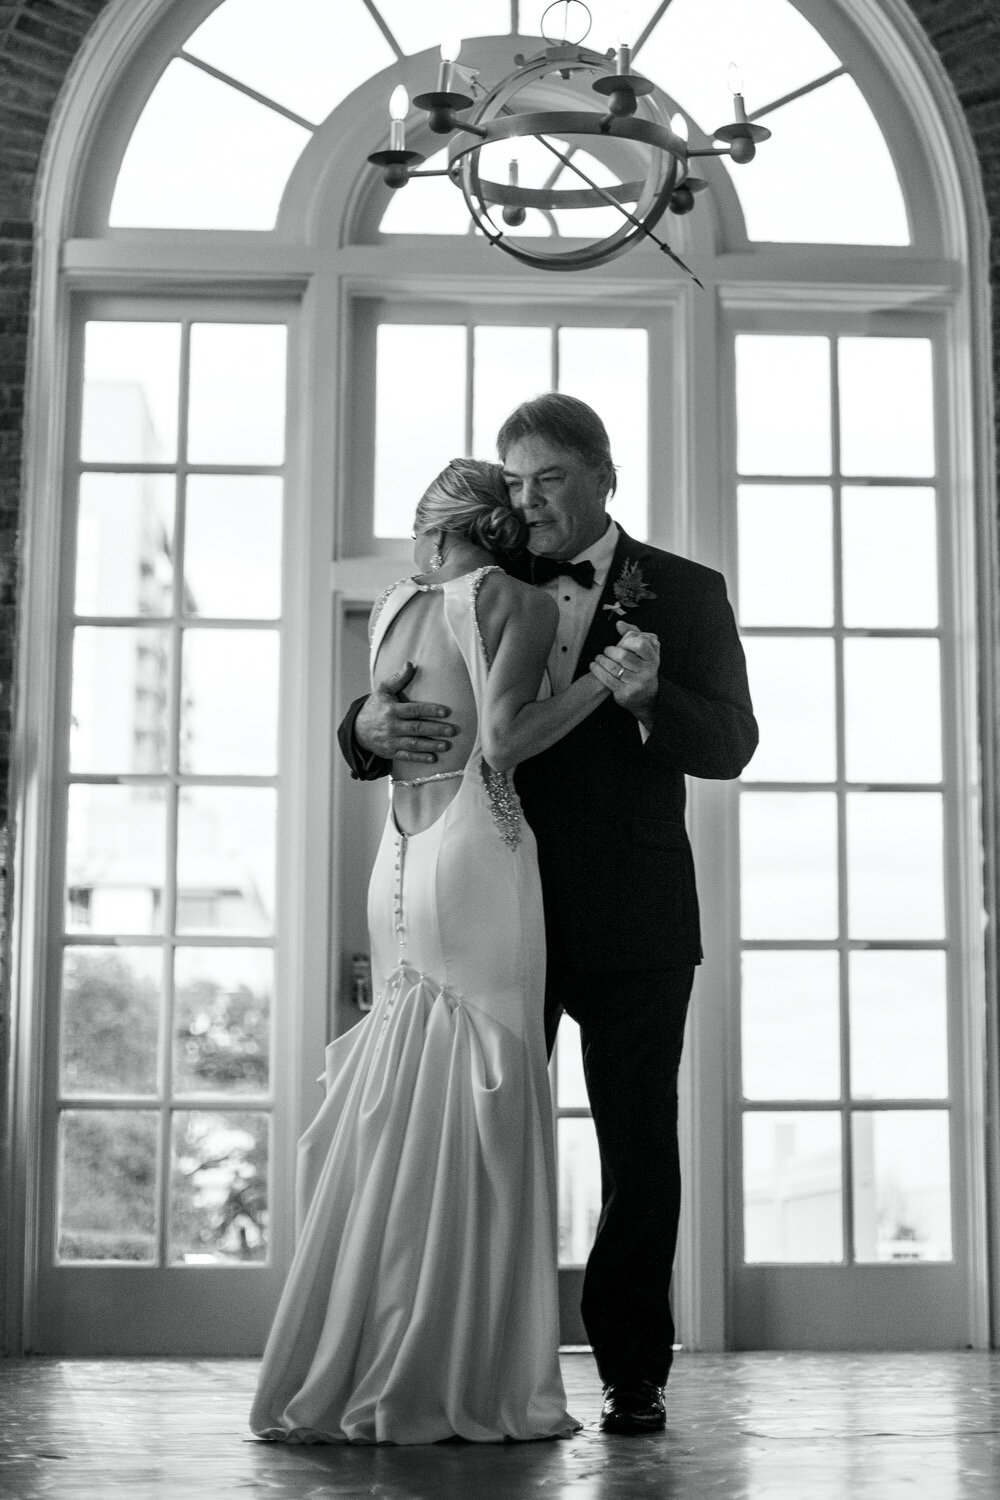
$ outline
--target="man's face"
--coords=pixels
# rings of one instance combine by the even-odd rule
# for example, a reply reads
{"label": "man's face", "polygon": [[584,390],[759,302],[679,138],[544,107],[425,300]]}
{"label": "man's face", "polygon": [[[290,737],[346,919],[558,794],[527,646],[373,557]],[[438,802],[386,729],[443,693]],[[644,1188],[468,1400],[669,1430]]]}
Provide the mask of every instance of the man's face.
{"label": "man's face", "polygon": [[503,464],[503,472],[513,506],[521,512],[530,529],[528,548],[531,553],[560,560],[572,558],[595,542],[605,531],[607,524],[605,506],[610,484],[605,474],[574,453],[558,447],[539,437],[530,436],[511,444]]}

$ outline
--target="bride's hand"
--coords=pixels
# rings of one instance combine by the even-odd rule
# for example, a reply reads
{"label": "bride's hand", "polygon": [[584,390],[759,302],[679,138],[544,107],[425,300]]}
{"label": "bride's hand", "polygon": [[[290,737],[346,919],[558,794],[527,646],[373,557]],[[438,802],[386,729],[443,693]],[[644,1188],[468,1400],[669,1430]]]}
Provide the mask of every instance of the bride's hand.
{"label": "bride's hand", "polygon": [[414,664],[407,662],[401,670],[378,683],[358,713],[354,729],[355,738],[363,749],[386,760],[398,760],[435,764],[439,756],[450,749],[450,739],[460,732],[457,725],[443,721],[449,717],[451,710],[447,705],[400,700],[398,696],[412,680],[417,670]]}
{"label": "bride's hand", "polygon": [[618,621],[617,628],[620,637],[619,644],[610,646],[591,663],[590,671],[612,694],[618,705],[639,717],[643,717],[657,695],[660,648],[658,637],[653,632],[642,632],[626,622]]}

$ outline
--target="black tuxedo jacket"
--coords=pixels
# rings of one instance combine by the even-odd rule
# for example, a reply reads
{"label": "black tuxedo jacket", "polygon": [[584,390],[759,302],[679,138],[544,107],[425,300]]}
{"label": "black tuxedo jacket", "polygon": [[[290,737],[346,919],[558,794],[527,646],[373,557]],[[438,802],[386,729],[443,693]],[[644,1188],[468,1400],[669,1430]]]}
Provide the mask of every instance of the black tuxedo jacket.
{"label": "black tuxedo jacket", "polygon": [[[617,619],[658,636],[661,652],[658,693],[651,710],[651,732],[644,744],[636,718],[609,699],[554,746],[516,768],[515,783],[526,816],[537,837],[549,945],[573,953],[578,964],[601,972],[654,970],[697,964],[701,958],[699,915],[692,856],[684,821],[686,775],[715,779],[738,777],[756,749],[758,734],[749,693],[744,656],[721,573],[634,540],[622,533],[576,669],[579,677],[606,646],[618,643]],[[388,763],[361,750],[352,735],[362,698],[350,707],[337,733],[353,776],[371,780],[388,773]],[[613,612],[625,567],[635,565],[650,597]]]}

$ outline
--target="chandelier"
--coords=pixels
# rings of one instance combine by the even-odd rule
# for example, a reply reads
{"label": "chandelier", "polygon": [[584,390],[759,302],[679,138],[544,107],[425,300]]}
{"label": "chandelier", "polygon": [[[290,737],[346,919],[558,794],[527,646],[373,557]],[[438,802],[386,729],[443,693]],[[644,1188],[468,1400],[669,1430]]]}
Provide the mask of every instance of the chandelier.
{"label": "chandelier", "polygon": [[[583,0],[555,0],[542,15],[541,32],[547,46],[535,56],[515,55],[515,70],[493,85],[482,84],[476,72],[458,66],[459,40],[444,41],[436,89],[414,97],[432,133],[450,137],[446,169],[419,171],[424,155],[406,147],[407,91],[400,84],[390,99],[390,148],[371,153],[367,161],[382,169],[385,183],[394,190],[422,177],[445,176],[461,191],[474,224],[490,243],[531,268],[559,271],[589,269],[612,260],[647,239],[702,285],[655,228],[667,210],[679,215],[689,213],[707,182],[691,174],[690,162],[697,157],[728,156],[735,164],[748,164],[771,131],[748,118],[738,70],[731,64],[729,79],[735,118],[714,130],[710,147],[690,149],[684,115],[669,115],[669,102],[653,82],[633,70],[628,42],[602,53],[584,47],[592,17]],[[518,235],[530,209],[551,213],[613,208],[618,222],[599,238],[573,248],[549,249]],[[579,159],[577,142],[592,139],[642,174],[603,185]],[[553,158],[553,169],[543,186],[531,187],[519,183],[518,142],[534,140]],[[485,147],[511,150],[506,181],[490,180],[480,168]],[[558,8],[563,10],[563,39],[549,38],[546,20]],[[569,173],[573,187],[556,185]],[[593,93],[604,106],[593,108]],[[580,34],[570,41],[570,28]]]}

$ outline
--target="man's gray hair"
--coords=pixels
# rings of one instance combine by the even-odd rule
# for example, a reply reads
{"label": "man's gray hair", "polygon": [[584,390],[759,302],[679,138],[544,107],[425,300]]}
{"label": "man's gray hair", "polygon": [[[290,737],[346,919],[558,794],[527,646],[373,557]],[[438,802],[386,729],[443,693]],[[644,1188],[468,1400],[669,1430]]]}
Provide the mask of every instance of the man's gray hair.
{"label": "man's gray hair", "polygon": [[560,393],[550,392],[527,401],[518,406],[504,422],[497,437],[497,448],[500,458],[504,462],[511,445],[526,438],[539,437],[559,448],[577,455],[589,465],[605,472],[610,493],[615,494],[617,481],[608,435],[602,419],[590,406],[577,398]]}

